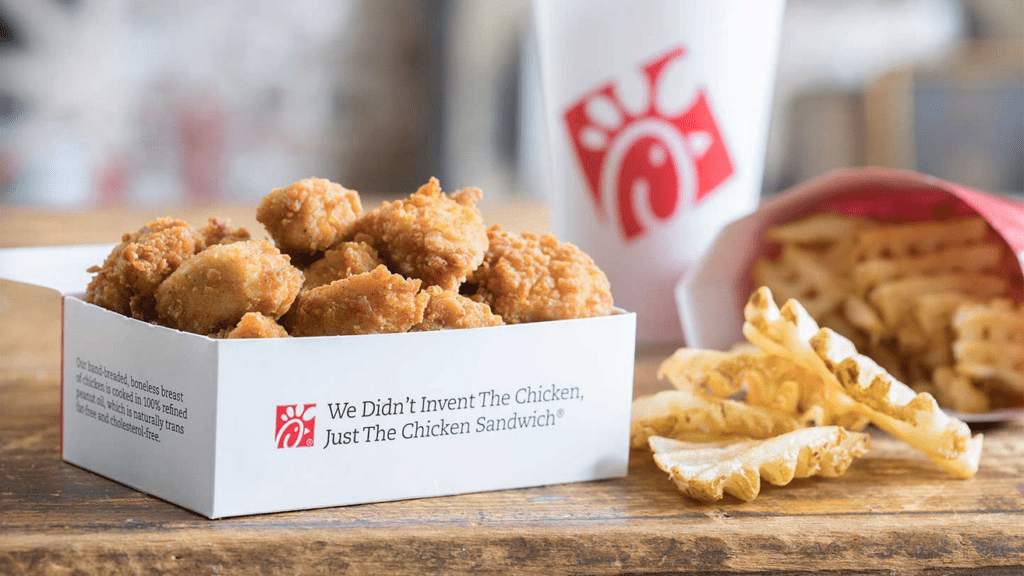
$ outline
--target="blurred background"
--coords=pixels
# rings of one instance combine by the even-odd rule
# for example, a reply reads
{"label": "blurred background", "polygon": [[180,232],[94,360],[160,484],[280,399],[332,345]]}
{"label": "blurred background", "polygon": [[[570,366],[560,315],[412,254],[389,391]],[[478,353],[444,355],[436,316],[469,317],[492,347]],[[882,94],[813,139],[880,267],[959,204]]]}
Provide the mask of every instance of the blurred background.
{"label": "blurred background", "polygon": [[[490,198],[544,197],[548,169],[528,0],[226,0],[213,2],[125,0],[0,0],[0,205],[38,205],[70,208],[122,205],[251,203],[275,188],[310,175],[326,177],[363,192],[394,197],[407,195],[432,174],[448,189],[475,184]],[[783,33],[763,189],[768,194],[838,166],[880,165],[915,169],[986,190],[1024,191],[1024,3],[1020,0],[789,0]]]}

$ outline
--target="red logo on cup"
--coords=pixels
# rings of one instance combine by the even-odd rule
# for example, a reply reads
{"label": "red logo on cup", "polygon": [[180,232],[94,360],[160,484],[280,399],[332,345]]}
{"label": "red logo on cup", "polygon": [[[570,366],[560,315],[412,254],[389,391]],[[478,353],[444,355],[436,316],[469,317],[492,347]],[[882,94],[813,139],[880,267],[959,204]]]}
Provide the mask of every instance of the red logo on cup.
{"label": "red logo on cup", "polygon": [[277,406],[276,415],[275,441],[278,448],[310,447],[314,445],[315,415],[316,404],[292,405]]}
{"label": "red logo on cup", "polygon": [[640,110],[630,111],[612,81],[586,94],[566,112],[564,117],[575,150],[600,217],[604,218],[607,204],[617,211],[620,228],[626,240],[639,238],[652,223],[668,220],[679,211],[686,196],[695,207],[711,194],[734,173],[734,167],[704,90],[698,87],[692,101],[681,113],[665,112],[659,97],[665,89],[665,72],[684,58],[685,48],[677,47],[641,68],[645,85],[646,101]]}

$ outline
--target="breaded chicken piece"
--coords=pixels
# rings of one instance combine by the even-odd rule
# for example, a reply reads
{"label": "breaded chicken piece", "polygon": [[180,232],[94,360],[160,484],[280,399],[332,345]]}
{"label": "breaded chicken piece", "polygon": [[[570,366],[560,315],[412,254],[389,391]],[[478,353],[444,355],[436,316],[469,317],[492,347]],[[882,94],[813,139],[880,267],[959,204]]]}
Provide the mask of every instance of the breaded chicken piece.
{"label": "breaded chicken piece", "polygon": [[357,235],[357,240],[349,242],[344,242],[325,252],[322,258],[311,264],[305,271],[305,283],[302,289],[307,290],[330,283],[336,280],[371,271],[382,263],[376,250],[366,242],[368,238],[362,235]]}
{"label": "breaded chicken piece", "polygon": [[275,338],[290,337],[286,330],[271,317],[266,316],[258,312],[250,312],[245,314],[235,328],[226,328],[209,336],[213,338],[241,339],[256,338]]}
{"label": "breaded chicken piece", "polygon": [[447,195],[443,193],[436,178],[432,178],[407,199],[384,204],[355,223],[354,232],[365,233],[373,239],[373,245],[390,269],[407,277],[421,279],[425,285],[436,285],[448,290],[455,290],[480,263],[487,248],[487,235],[481,214],[474,204],[483,196],[478,188],[469,188]]}
{"label": "breaded chicken piece", "polygon": [[289,254],[310,254],[326,250],[341,241],[349,232],[353,223],[363,213],[358,193],[325,179],[308,178],[296,182],[286,187],[272,190],[262,201],[257,210],[257,220],[263,224],[282,252]]}
{"label": "breaded chicken piece", "polygon": [[477,302],[451,291],[444,290],[437,286],[430,286],[423,291],[430,297],[425,310],[423,321],[412,328],[411,331],[425,331],[472,328],[480,327],[504,325],[504,322],[500,316],[493,314],[489,306],[481,302]]}
{"label": "breaded chicken piece", "polygon": [[230,219],[222,219],[214,217],[208,219],[207,225],[195,231],[201,241],[202,249],[219,244],[226,244],[250,239],[250,233],[243,227],[235,227]]}
{"label": "breaded chicken piece", "polygon": [[119,313],[142,320],[154,319],[155,313],[154,294],[158,285],[188,259],[195,255],[202,247],[193,230],[184,221],[168,218],[160,218],[147,224],[136,232],[123,234],[121,243],[116,246],[101,266],[93,266],[88,271],[96,274],[87,287],[86,301]]}
{"label": "breaded chicken piece", "polygon": [[173,328],[205,335],[236,325],[247,312],[258,312],[276,319],[285,313],[295,299],[303,282],[303,274],[291,265],[288,257],[281,254],[270,242],[259,240],[249,240],[212,246],[187,260],[158,287],[155,294],[157,311],[160,321]]}
{"label": "breaded chicken piece", "polygon": [[420,292],[421,280],[407,280],[400,275],[391,273],[383,266],[378,266],[373,271],[348,277],[301,293],[290,311],[281,321],[293,336],[317,336],[392,333],[405,332],[422,321],[429,295]]}
{"label": "breaded chicken piece", "polygon": [[611,313],[613,302],[608,279],[589,256],[570,243],[562,243],[551,235],[519,234],[504,231],[497,225],[488,229],[489,247],[483,263],[469,279],[469,283],[477,285],[473,300],[486,303],[509,324],[528,322],[579,318],[607,315]]}

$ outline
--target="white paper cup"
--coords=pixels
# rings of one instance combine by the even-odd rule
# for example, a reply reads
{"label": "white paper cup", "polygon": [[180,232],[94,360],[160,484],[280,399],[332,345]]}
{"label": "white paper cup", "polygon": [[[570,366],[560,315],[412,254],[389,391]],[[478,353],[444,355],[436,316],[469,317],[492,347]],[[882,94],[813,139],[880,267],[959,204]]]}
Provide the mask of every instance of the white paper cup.
{"label": "white paper cup", "polygon": [[535,0],[533,5],[552,169],[551,198],[553,228],[559,238],[575,243],[594,258],[609,276],[617,306],[639,313],[637,336],[640,341],[679,341],[682,337],[673,297],[673,287],[686,270],[697,261],[725,223],[754,211],[759,199],[775,66],[785,0]]}

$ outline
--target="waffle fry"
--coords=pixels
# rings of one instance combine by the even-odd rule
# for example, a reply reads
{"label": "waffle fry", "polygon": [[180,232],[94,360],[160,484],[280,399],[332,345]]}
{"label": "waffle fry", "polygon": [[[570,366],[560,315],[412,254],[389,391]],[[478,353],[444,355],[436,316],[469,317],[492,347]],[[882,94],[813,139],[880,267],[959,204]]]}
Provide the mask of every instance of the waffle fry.
{"label": "waffle fry", "polygon": [[850,314],[846,311],[850,308],[852,297],[845,299],[842,307],[827,314],[820,317],[819,324],[824,327],[828,327],[852,341],[857,345],[859,349],[868,347],[872,338],[870,332],[863,330],[855,324],[849,318]]}
{"label": "waffle fry", "polygon": [[952,320],[954,312],[962,306],[969,304],[976,303],[976,299],[954,291],[923,295],[919,298],[915,304],[913,312],[916,320],[922,331],[927,335],[928,343],[926,350],[922,356],[924,363],[933,368],[952,365],[952,353],[951,348],[954,335],[952,327]]}
{"label": "waffle fry", "polygon": [[821,316],[828,313],[841,304],[845,295],[847,282],[827,266],[824,259],[807,250],[791,246],[786,246],[777,260],[760,259],[755,264],[752,271],[754,282],[760,285],[778,286],[780,297],[801,299],[814,314]]}
{"label": "waffle fry", "polygon": [[953,315],[952,323],[957,333],[957,337],[952,346],[957,373],[975,378],[996,380],[1016,394],[1024,393],[1024,310],[1015,310],[1008,301],[997,301],[989,305],[961,305]]}
{"label": "waffle fry", "polygon": [[726,399],[709,398],[693,392],[681,390],[670,390],[634,399],[631,410],[631,447],[636,448],[646,445],[648,437],[659,436],[681,439],[719,439],[732,436],[742,436],[754,438],[768,438],[806,426],[805,424],[786,412],[764,408]]}
{"label": "waffle fry", "polygon": [[854,253],[854,260],[859,263],[878,258],[891,259],[899,259],[912,258],[939,251],[945,248],[959,245],[978,243],[988,234],[988,225],[981,217],[969,217],[956,220],[919,222],[898,225],[876,226],[859,230]]}
{"label": "waffle fry", "polygon": [[1024,307],[1014,309],[1011,303],[1005,300],[995,300],[986,305],[962,305],[958,307],[953,318],[953,325],[961,339],[978,340],[988,340],[1010,344],[1024,344]]}
{"label": "waffle fry", "polygon": [[1016,391],[1024,393],[1024,345],[1010,345],[979,341],[958,341],[953,344],[957,372],[980,379],[994,379],[1004,383]]}
{"label": "waffle fry", "polygon": [[694,499],[705,502],[721,500],[726,493],[749,502],[759,494],[762,477],[772,485],[786,485],[796,478],[805,478],[814,475],[836,477],[845,473],[855,458],[865,455],[870,440],[866,434],[846,431],[839,427],[830,426],[796,430],[767,440],[734,439],[711,443],[691,443],[655,436],[648,438],[656,464],[665,472],[681,492]]}
{"label": "waffle fry", "polygon": [[954,273],[972,273],[991,272],[997,270],[1003,255],[1002,247],[993,243],[947,247],[920,257],[888,259],[878,258],[866,260],[855,265],[853,269],[854,282],[859,294],[866,294],[875,287],[883,283],[908,277]]}
{"label": "waffle fry", "polygon": [[773,227],[766,232],[766,237],[776,242],[801,245],[821,245],[841,242],[854,237],[859,231],[875,226],[874,222],[863,218],[831,213],[821,213]]}
{"label": "waffle fry", "polygon": [[987,411],[991,408],[989,397],[985,392],[974,385],[971,379],[958,373],[946,365],[935,369],[933,376],[933,382],[936,399],[942,404],[956,411],[966,413],[979,413]]}
{"label": "waffle fry", "polygon": [[852,325],[866,333],[869,338],[873,340],[877,340],[886,334],[886,326],[874,308],[862,298],[858,296],[852,295],[845,298],[843,311],[848,322]]}
{"label": "waffle fry", "polygon": [[759,350],[747,353],[727,353],[715,351],[681,348],[664,361],[659,368],[658,377],[669,380],[677,389],[723,398],[743,393],[746,404],[784,412],[807,422],[822,423],[807,415],[819,401],[815,394],[815,376],[784,357],[767,354]]}
{"label": "waffle fry", "polygon": [[945,415],[930,394],[916,394],[907,386],[894,378],[870,358],[859,354],[851,342],[826,328],[821,329],[802,306],[795,300],[788,301],[781,309],[777,307],[768,288],[762,286],[752,295],[745,308],[744,336],[764,350],[773,354],[786,355],[821,378],[824,388],[823,400],[831,411],[840,416],[850,413],[863,415],[880,428],[900,438],[926,454],[930,459],[956,478],[969,478],[976,473],[982,446],[983,435],[972,436],[965,423]]}
{"label": "waffle fry", "polygon": [[[1024,405],[1021,370],[1016,367],[1018,351],[1013,347],[1003,357],[995,358],[996,347],[969,342],[972,337],[958,336],[953,324],[953,312],[966,304],[979,304],[1021,293],[1021,280],[1006,272],[1017,267],[1016,257],[980,217],[896,224],[837,214],[817,214],[768,229],[765,238],[782,244],[777,260],[757,260],[750,272],[755,285],[771,287],[779,305],[790,298],[800,301],[819,326],[831,328],[885,367],[890,374],[922,391],[936,392],[940,404],[962,410],[983,405],[978,394],[987,394],[990,408]],[[970,386],[958,381],[953,386],[945,373],[942,387],[935,387],[936,369],[954,367]],[[962,358],[954,359],[954,345]],[[1024,333],[1017,344],[1024,345]]]}
{"label": "waffle fry", "polygon": [[1003,295],[1009,287],[1009,281],[1001,276],[984,274],[945,274],[947,275],[914,277],[881,284],[869,292],[868,299],[876,308],[888,327],[897,327],[917,299],[924,295],[950,291],[955,291],[971,297],[986,299]]}

